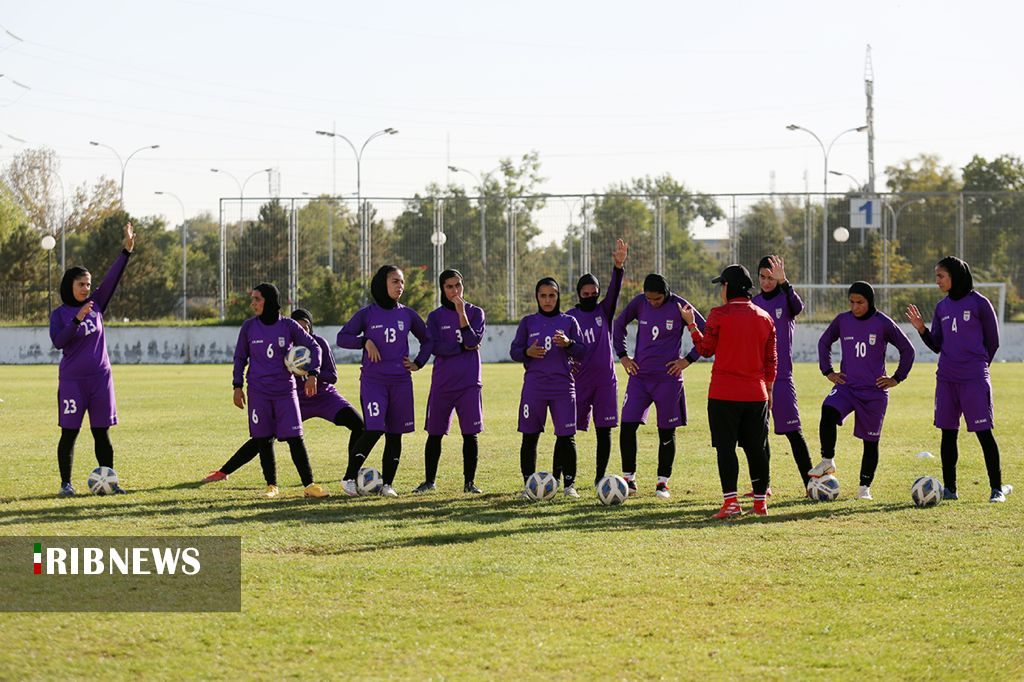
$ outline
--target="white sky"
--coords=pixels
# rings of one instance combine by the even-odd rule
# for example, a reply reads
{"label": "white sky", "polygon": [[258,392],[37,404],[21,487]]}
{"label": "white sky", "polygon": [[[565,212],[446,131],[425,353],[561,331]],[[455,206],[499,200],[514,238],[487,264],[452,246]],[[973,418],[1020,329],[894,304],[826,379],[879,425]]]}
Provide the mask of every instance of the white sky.
{"label": "white sky", "polygon": [[[864,58],[870,42],[874,64],[877,186],[884,189],[884,166],[926,151],[960,167],[976,152],[990,158],[1003,153],[1024,154],[1020,43],[1024,10],[1010,2],[535,2],[366,2],[178,0],[160,2],[0,0],[0,26],[23,39],[20,43],[0,33],[0,164],[22,147],[7,134],[57,150],[66,186],[121,173],[112,153],[88,144],[93,139],[114,147],[124,156],[141,145],[160,144],[159,150],[141,152],[127,165],[126,206],[135,215],[161,214],[179,224],[180,207],[155,189],[180,195],[189,215],[217,208],[218,196],[238,196],[235,182],[208,169],[219,167],[241,179],[269,165],[280,169],[282,196],[331,192],[331,142],[313,132],[333,125],[357,144],[384,126],[401,132],[370,143],[362,165],[363,196],[407,196],[447,177],[448,161],[481,174],[495,168],[499,158],[539,150],[550,193],[590,192],[636,176],[668,172],[692,189],[708,192],[768,192],[773,170],[776,191],[804,191],[822,191],[822,151],[809,135],[784,129],[794,121],[826,139],[865,121]],[[866,135],[851,133],[835,144],[829,167],[866,179]],[[337,193],[355,192],[355,161],[348,146],[337,147]],[[266,175],[257,175],[246,187],[246,196],[266,195]],[[830,189],[846,190],[851,181],[830,176]]]}

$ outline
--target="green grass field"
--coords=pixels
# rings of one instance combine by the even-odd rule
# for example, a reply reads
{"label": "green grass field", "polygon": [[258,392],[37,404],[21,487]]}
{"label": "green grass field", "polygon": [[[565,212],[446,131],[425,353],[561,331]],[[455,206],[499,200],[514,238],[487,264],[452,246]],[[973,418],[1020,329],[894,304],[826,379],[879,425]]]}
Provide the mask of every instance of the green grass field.
{"label": "green grass field", "polygon": [[[993,370],[1004,479],[1019,486],[1006,504],[991,505],[980,449],[973,436],[961,435],[960,499],[925,511],[911,507],[908,488],[917,475],[939,474],[938,433],[931,425],[934,365],[922,364],[891,395],[873,501],[853,501],[861,452],[849,422],[841,429],[837,462],[844,493],[835,504],[806,502],[785,439],[773,436],[771,516],[724,523],[708,519],[721,503],[716,464],[709,442],[705,405],[709,363],[686,370],[691,425],[679,431],[672,500],[654,498],[656,429],[641,428],[640,497],[619,508],[603,508],[587,487],[579,500],[532,504],[519,499],[517,404],[523,370],[512,364],[485,367],[485,434],[481,437],[480,498],[462,495],[460,438],[446,438],[437,495],[404,495],[422,479],[424,433],[408,435],[396,484],[401,498],[304,500],[285,446],[277,446],[282,499],[261,500],[262,479],[256,462],[224,482],[201,488],[183,486],[219,466],[247,436],[244,414],[232,406],[228,366],[116,366],[120,424],[112,433],[118,471],[131,496],[57,500],[55,401],[57,367],[0,367],[0,535],[240,535],[243,539],[243,611],[234,614],[0,613],[0,678],[386,678],[441,679],[517,678],[686,679],[786,678],[1021,679],[1024,675],[1024,425],[1024,365],[998,364]],[[318,421],[307,423],[306,436],[316,477],[337,494],[347,431]],[[817,413],[829,386],[812,365],[799,365],[796,374],[805,426],[817,462]],[[80,491],[95,462],[87,430],[78,442],[74,480]],[[578,434],[581,483],[593,476],[593,434]],[[430,372],[415,374],[418,416],[423,413]],[[357,396],[355,368],[343,366],[340,390]],[[541,439],[541,462],[549,463],[553,436]],[[936,452],[935,460],[914,457],[921,449]],[[379,467],[381,443],[368,463]]]}

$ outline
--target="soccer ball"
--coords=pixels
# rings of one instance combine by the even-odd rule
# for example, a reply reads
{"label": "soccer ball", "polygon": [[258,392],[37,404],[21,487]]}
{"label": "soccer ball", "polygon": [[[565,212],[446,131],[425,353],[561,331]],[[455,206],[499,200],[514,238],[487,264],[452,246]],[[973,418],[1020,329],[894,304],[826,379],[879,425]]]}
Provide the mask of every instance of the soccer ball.
{"label": "soccer ball", "polygon": [[383,486],[383,480],[379,471],[373,468],[361,468],[356,477],[356,486],[358,494],[362,496],[376,494],[380,493]]}
{"label": "soccer ball", "polygon": [[817,501],[832,501],[838,498],[840,490],[839,480],[834,475],[828,475],[818,478],[812,478],[808,484],[807,489],[811,498]]}
{"label": "soccer ball", "polygon": [[538,501],[549,500],[553,498],[557,491],[559,483],[552,475],[546,472],[535,472],[529,476],[526,482],[525,489],[527,495],[531,500]]}
{"label": "soccer ball", "polygon": [[291,347],[286,356],[284,362],[286,369],[293,374],[303,377],[307,375],[305,368],[309,365],[311,358],[310,350],[304,346],[295,345]]}
{"label": "soccer ball", "polygon": [[597,484],[596,491],[598,499],[606,506],[614,506],[622,504],[628,499],[628,487],[625,479],[617,475],[610,475],[601,479]]}
{"label": "soccer ball", "polygon": [[922,476],[915,480],[911,487],[911,496],[915,506],[924,508],[937,505],[943,500],[943,487],[941,483],[937,478],[929,476]]}
{"label": "soccer ball", "polygon": [[92,471],[87,480],[87,487],[94,495],[103,495],[112,494],[114,488],[118,483],[118,477],[115,471],[110,467],[99,466]]}

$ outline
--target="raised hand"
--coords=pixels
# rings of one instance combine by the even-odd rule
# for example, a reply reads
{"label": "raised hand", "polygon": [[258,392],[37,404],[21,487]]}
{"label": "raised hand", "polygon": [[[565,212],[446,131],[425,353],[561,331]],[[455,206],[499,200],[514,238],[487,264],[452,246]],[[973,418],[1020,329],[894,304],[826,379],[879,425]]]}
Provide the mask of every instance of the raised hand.
{"label": "raised hand", "polygon": [[615,267],[622,268],[626,259],[628,251],[628,245],[621,239],[617,239],[616,242],[615,247],[612,254]]}
{"label": "raised hand", "polygon": [[126,223],[124,233],[124,249],[130,253],[133,252],[135,240],[135,232],[132,224],[130,221]]}
{"label": "raised hand", "polygon": [[778,284],[781,284],[787,282],[783,258],[780,256],[769,256],[769,264],[772,276]]}
{"label": "raised hand", "polygon": [[920,312],[916,305],[911,304],[907,307],[905,315],[907,319],[918,332],[921,333],[925,332],[926,327]]}

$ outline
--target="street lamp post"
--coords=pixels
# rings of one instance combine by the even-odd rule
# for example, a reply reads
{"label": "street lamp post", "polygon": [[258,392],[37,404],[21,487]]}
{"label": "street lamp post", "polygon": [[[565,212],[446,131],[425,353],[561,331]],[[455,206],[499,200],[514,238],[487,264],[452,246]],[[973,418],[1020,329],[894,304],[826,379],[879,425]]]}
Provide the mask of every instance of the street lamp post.
{"label": "street lamp post", "polygon": [[40,246],[46,251],[47,255],[48,307],[48,312],[52,307],[52,278],[51,271],[52,251],[57,242],[52,235],[45,235],[41,240]]}
{"label": "street lamp post", "polygon": [[[359,236],[362,277],[364,289],[367,283],[370,266],[371,246],[369,230],[365,223],[365,218],[361,200],[361,160],[366,147],[372,140],[384,135],[395,135],[399,130],[389,127],[375,132],[366,138],[362,145],[358,150],[349,138],[339,133],[332,131],[316,130],[315,134],[329,137],[333,139],[342,139],[349,145],[355,156],[357,168],[357,208],[360,232]],[[329,234],[329,264],[333,265],[333,234]]]}
{"label": "street lamp post", "polygon": [[175,194],[171,192],[161,191],[155,191],[153,194],[172,197],[178,202],[181,209],[183,218],[181,231],[182,257],[182,321],[187,320],[187,221],[185,208],[181,199]]}
{"label": "street lamp post", "polygon": [[210,168],[211,172],[225,175],[234,181],[239,191],[239,214],[239,229],[241,230],[244,219],[244,187],[237,177],[230,173],[222,169],[214,168]]}
{"label": "street lamp post", "polygon": [[[485,184],[477,175],[465,168],[449,165],[448,169],[453,172],[464,172],[476,181],[480,192],[479,201],[481,251],[481,258],[482,272],[485,278],[487,270],[487,253],[486,230],[486,211]],[[486,173],[483,178],[489,178],[490,173]]]}
{"label": "street lamp post", "polygon": [[113,152],[118,160],[121,166],[120,195],[120,204],[123,211],[124,209],[124,203],[123,196],[124,192],[125,174],[127,165],[133,156],[142,151],[149,149],[158,149],[161,145],[148,145],[135,150],[127,158],[122,161],[121,157],[115,148],[105,144],[90,140],[89,144],[93,146],[103,147]]}
{"label": "street lamp post", "polygon": [[[883,284],[886,285],[890,284],[890,270],[889,257],[890,243],[895,242],[898,237],[898,219],[903,210],[912,205],[919,205],[924,204],[926,200],[923,198],[908,201],[900,205],[894,209],[890,202],[883,199],[882,204],[888,211],[891,218],[891,233],[883,229]],[[888,308],[888,286],[886,288],[886,305]]]}
{"label": "street lamp post", "polygon": [[827,264],[828,250],[828,194],[827,190],[828,182],[828,160],[832,147],[839,138],[850,132],[864,132],[868,127],[864,125],[845,130],[836,135],[826,148],[820,137],[810,130],[795,124],[790,124],[785,127],[789,130],[801,130],[812,136],[818,143],[822,150],[824,158],[823,189],[822,253],[822,269],[821,284],[827,283],[828,262]]}

